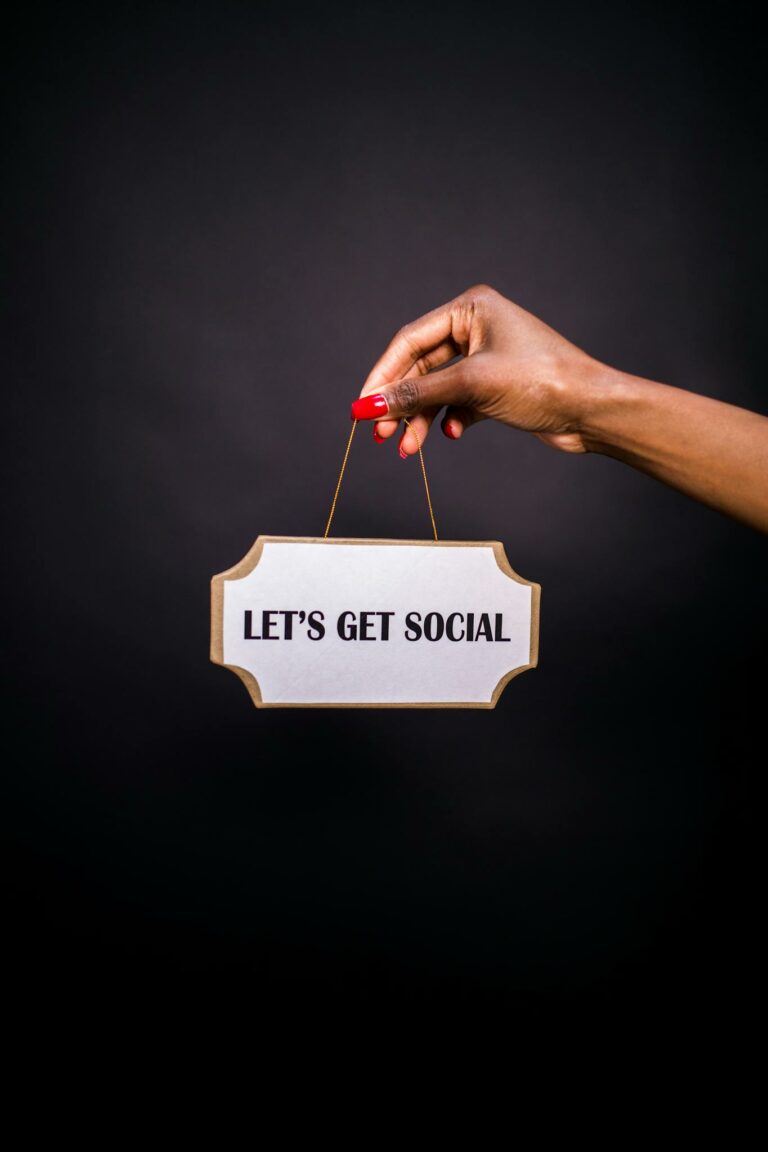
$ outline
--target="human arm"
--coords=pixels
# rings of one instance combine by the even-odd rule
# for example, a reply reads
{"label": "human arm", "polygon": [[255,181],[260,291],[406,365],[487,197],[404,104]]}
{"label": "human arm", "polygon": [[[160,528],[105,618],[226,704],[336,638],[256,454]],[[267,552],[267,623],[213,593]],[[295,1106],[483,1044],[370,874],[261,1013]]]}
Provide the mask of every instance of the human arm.
{"label": "human arm", "polygon": [[576,453],[591,451],[618,458],[698,500],[768,533],[768,418],[692,392],[626,374],[597,361],[536,318],[488,287],[480,284],[401,329],[374,366],[352,411],[355,417],[375,420],[374,433],[380,442],[396,433],[401,416],[410,422],[400,441],[401,456],[414,454],[443,406],[442,429],[449,438],[458,440],[471,425],[488,417],[530,432],[559,450]]}

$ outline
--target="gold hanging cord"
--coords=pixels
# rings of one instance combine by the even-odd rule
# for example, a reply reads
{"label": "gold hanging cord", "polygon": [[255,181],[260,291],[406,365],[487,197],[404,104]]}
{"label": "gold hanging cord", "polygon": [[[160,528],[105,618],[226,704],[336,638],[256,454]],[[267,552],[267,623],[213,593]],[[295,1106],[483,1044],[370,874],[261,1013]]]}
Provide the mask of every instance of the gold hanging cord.
{"label": "gold hanging cord", "polygon": [[[341,485],[358,421],[355,418],[353,422],[335,490],[328,519],[323,538],[327,539],[330,531],[335,511]],[[427,477],[420,439],[408,420],[404,418],[404,422],[411,430],[417,442],[419,456],[434,540],[438,542],[438,536]]]}

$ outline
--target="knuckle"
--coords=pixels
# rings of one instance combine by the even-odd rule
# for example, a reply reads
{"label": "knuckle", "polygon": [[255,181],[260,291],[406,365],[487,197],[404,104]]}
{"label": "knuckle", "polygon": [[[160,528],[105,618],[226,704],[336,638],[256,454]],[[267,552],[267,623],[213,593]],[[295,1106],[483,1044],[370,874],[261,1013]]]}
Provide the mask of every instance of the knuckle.
{"label": "knuckle", "polygon": [[422,394],[422,386],[418,380],[410,379],[404,379],[393,386],[391,393],[396,409],[406,415],[416,410],[419,406]]}
{"label": "knuckle", "polygon": [[470,288],[466,294],[476,301],[488,301],[497,295],[496,291],[491,287],[484,283],[479,283]]}
{"label": "knuckle", "polygon": [[465,356],[481,345],[484,326],[492,312],[495,301],[499,299],[499,293],[488,285],[483,283],[478,283],[464,292],[457,300],[453,310],[452,328],[454,337]]}
{"label": "knuckle", "polygon": [[414,367],[420,376],[429,374],[433,367],[439,366],[438,358],[431,353],[427,352],[416,361]]}
{"label": "knuckle", "polygon": [[407,347],[414,359],[419,358],[421,351],[418,342],[414,336],[412,324],[406,324],[399,329],[396,335],[396,340]]}

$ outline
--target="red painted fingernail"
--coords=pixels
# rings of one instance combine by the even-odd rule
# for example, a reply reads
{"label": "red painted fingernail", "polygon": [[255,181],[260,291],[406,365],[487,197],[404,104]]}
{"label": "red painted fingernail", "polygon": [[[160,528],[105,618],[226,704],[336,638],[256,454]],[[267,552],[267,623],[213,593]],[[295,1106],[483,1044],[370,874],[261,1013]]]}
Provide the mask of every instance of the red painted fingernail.
{"label": "red painted fingernail", "polygon": [[374,426],[373,435],[375,441],[380,444],[384,442],[384,438],[380,435]]}
{"label": "red painted fingernail", "polygon": [[404,437],[402,437],[399,446],[399,454],[402,459],[407,459],[408,455],[403,449],[403,445],[402,447]]}
{"label": "red painted fingernail", "polygon": [[388,403],[385,396],[381,394],[375,394],[362,397],[353,402],[351,409],[351,419],[366,420],[376,418],[380,418],[388,412]]}
{"label": "red painted fingernail", "polygon": [[447,437],[455,440],[459,438],[458,437],[451,422],[449,420],[444,427],[444,431]]}

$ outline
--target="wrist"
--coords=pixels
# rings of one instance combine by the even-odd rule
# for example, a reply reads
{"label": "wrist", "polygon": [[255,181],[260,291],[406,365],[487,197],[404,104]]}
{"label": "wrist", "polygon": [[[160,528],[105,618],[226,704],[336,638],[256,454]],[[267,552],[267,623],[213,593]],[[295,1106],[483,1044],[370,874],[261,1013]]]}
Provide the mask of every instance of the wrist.
{"label": "wrist", "polygon": [[610,455],[622,448],[622,431],[630,420],[632,413],[643,406],[643,386],[651,384],[593,359],[584,369],[582,386],[580,411],[577,422],[578,430],[585,451]]}

